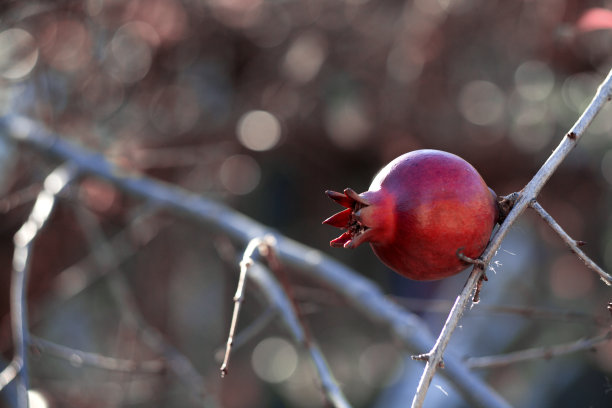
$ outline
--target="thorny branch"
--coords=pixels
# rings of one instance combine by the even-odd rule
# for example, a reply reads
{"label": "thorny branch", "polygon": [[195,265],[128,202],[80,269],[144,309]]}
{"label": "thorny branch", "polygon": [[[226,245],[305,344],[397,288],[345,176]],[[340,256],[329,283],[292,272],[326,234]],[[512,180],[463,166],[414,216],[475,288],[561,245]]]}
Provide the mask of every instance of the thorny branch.
{"label": "thorny branch", "polygon": [[534,199],[531,201],[530,205],[542,218],[562,239],[568,246],[583,262],[586,266],[594,271],[599,275],[601,280],[608,286],[612,285],[612,277],[588,257],[579,247],[585,244],[581,241],[577,241],[571,238],[545,209]]}
{"label": "thorny branch", "polygon": [[[142,198],[151,204],[190,218],[213,231],[221,231],[229,237],[246,245],[251,239],[269,234],[274,235],[276,252],[283,263],[331,288],[343,297],[347,303],[373,321],[388,329],[400,345],[413,354],[424,353],[434,340],[427,326],[416,316],[387,298],[380,288],[351,269],[318,251],[290,239],[219,203],[188,192],[178,187],[139,175],[131,176],[117,169],[102,156],[83,149],[61,140],[59,136],[49,132],[29,119],[19,116],[10,115],[0,118],[0,135],[41,151],[43,154],[70,161],[80,172],[105,179],[123,192]],[[446,369],[442,373],[472,407],[506,407],[510,406],[499,395],[452,356],[445,356]]]}
{"label": "thorny branch", "polygon": [[[599,87],[592,101],[574,125],[535,175],[519,194],[518,198],[504,221],[494,235],[481,257],[485,265],[488,265],[511,227],[522,213],[537,196],[542,188],[558,167],[576,145],[592,121],[607,101],[612,98],[612,69]],[[450,312],[435,344],[431,351],[412,402],[412,408],[422,407],[429,387],[451,337],[474,291],[477,287],[484,271],[478,267],[474,267],[463,289]]]}

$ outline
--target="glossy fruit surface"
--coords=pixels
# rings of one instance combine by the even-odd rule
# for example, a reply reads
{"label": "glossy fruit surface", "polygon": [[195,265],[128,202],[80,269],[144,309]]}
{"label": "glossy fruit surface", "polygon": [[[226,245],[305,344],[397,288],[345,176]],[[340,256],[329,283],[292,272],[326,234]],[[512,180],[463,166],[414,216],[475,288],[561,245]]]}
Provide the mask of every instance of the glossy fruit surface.
{"label": "glossy fruit surface", "polygon": [[343,193],[327,191],[327,195],[346,208],[323,222],[347,230],[341,236],[331,241],[330,246],[354,248],[368,241],[378,258],[397,273],[415,280],[436,280],[456,274],[469,265],[458,257],[458,251],[469,258],[478,258],[485,248],[498,217],[498,211],[494,193],[487,186],[479,174],[468,162],[453,154],[435,150],[417,150],[398,157],[385,166],[375,177],[368,191],[358,194],[351,189],[345,189]]}

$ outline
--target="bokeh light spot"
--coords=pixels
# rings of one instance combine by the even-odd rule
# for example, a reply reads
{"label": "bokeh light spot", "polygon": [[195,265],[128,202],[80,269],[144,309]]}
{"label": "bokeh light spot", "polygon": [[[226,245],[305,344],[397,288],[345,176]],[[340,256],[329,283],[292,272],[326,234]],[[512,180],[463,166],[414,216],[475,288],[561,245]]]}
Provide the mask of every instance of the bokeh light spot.
{"label": "bokeh light spot", "polygon": [[348,149],[353,149],[361,147],[368,137],[372,126],[371,121],[367,118],[362,106],[354,100],[348,100],[341,103],[328,107],[325,117],[325,127],[332,141],[341,148]]}
{"label": "bokeh light spot", "polygon": [[28,32],[19,28],[14,28],[5,30],[0,33],[0,74],[3,78],[11,80],[18,80],[23,78],[29,74],[33,69],[38,59],[38,49],[34,37]]}
{"label": "bokeh light spot", "polygon": [[259,183],[261,175],[260,165],[251,157],[246,155],[233,155],[224,160],[219,171],[219,177],[223,187],[233,194],[240,195],[248,194],[256,188]]}
{"label": "bokeh light spot", "polygon": [[298,364],[298,356],[295,347],[285,339],[274,337],[270,337],[260,342],[255,348],[252,355],[252,365],[256,375],[265,381],[272,383],[279,383],[289,379],[296,369]]}
{"label": "bokeh light spot", "polygon": [[39,36],[41,49],[41,53],[46,61],[57,70],[67,72],[73,72],[83,68],[90,61],[91,57],[92,47],[90,34],[82,22],[69,18],[62,18],[58,19],[50,19],[48,23],[44,26]]}
{"label": "bokeh light spot", "polygon": [[403,367],[401,356],[393,345],[389,343],[378,343],[368,346],[359,357],[358,365],[359,373],[363,380],[369,385],[374,387],[389,386],[399,379],[399,375]]}
{"label": "bokeh light spot", "polygon": [[125,83],[133,83],[143,78],[149,71],[152,61],[152,51],[150,43],[154,31],[148,30],[143,30],[143,23],[127,23],[118,29],[112,39],[109,46],[110,50],[106,64],[109,73],[119,81]]}
{"label": "bokeh light spot", "polygon": [[500,121],[503,116],[505,105],[505,97],[502,91],[494,84],[488,81],[476,80],[465,85],[460,92],[459,97],[459,109],[465,119],[474,124],[483,126],[492,125]]}
{"label": "bokeh light spot", "polygon": [[514,115],[510,131],[510,136],[513,143],[521,150],[528,153],[533,153],[539,151],[548,145],[554,135],[555,128],[554,122],[548,114],[545,107],[541,104],[527,103],[523,103]]}
{"label": "bokeh light spot", "polygon": [[539,61],[527,61],[520,65],[515,72],[514,79],[517,91],[523,98],[533,101],[540,101],[546,99],[551,93],[554,87],[554,74],[547,64]]}
{"label": "bokeh light spot", "polygon": [[288,76],[299,83],[306,83],[313,79],[319,71],[327,55],[327,44],[324,37],[315,32],[308,32],[301,35],[293,41],[285,57],[283,64],[283,69]]}
{"label": "bokeh light spot", "polygon": [[271,149],[276,146],[280,139],[281,135],[281,125],[279,121],[275,116],[268,112],[260,110],[255,110],[246,113],[240,119],[237,126],[237,135],[240,142],[248,149],[256,151],[265,151]]}
{"label": "bokeh light spot", "polygon": [[30,408],[47,408],[49,405],[47,400],[44,395],[40,392],[36,390],[28,390],[27,395],[28,393],[28,401]]}
{"label": "bokeh light spot", "polygon": [[572,111],[580,115],[592,98],[594,91],[598,85],[599,79],[592,74],[580,73],[571,76],[564,81],[562,88],[562,96],[565,103]]}

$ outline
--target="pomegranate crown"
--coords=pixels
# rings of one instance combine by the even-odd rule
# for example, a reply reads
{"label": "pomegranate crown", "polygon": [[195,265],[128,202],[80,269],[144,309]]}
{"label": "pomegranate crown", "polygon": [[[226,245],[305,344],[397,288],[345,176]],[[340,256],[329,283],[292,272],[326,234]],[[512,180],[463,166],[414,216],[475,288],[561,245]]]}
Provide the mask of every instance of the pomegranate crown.
{"label": "pomegranate crown", "polygon": [[330,198],[347,209],[337,213],[322,222],[324,223],[347,231],[329,243],[333,247],[355,248],[364,242],[369,241],[373,238],[374,230],[367,222],[370,208],[372,203],[361,195],[357,194],[353,189],[346,188],[343,193],[327,190],[326,193]]}

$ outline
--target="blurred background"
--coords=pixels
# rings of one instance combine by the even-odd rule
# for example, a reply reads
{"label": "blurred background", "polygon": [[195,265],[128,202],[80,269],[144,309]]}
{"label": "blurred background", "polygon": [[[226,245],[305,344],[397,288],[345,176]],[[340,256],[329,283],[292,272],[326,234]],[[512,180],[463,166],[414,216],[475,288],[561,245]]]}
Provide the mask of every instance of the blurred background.
{"label": "blurred background", "polygon": [[[439,282],[412,282],[391,273],[365,246],[353,251],[328,248],[337,231],[320,223],[338,209],[323,193],[327,189],[365,191],[377,170],[399,154],[424,147],[456,153],[472,163],[500,196],[522,189],[582,112],[612,64],[612,2],[597,0],[408,0],[89,0],[85,1],[3,1],[0,5],[0,112],[26,115],[73,143],[99,152],[117,165],[219,201],[354,268],[423,319],[436,336],[468,273]],[[160,337],[188,359],[198,375],[179,378],[172,373],[112,372],[55,357],[35,348],[30,353],[33,407],[325,407],[310,360],[278,322],[269,321],[234,352],[228,377],[219,379],[220,351],[226,340],[239,267],[233,260],[244,248],[220,234],[168,213],[151,211],[142,201],[128,197],[103,181],[87,177],[64,192],[48,226],[36,241],[28,294],[32,335],[73,348],[125,359],[143,360],[159,358]],[[482,294],[482,301],[465,315],[448,348],[457,357],[479,356],[568,342],[599,334],[611,324],[605,308],[611,293],[564,245],[536,215],[527,212],[501,246]],[[424,364],[407,359],[386,330],[365,319],[331,291],[286,270],[302,313],[353,407],[405,407],[411,400]],[[584,251],[605,269],[612,270],[612,107],[607,105],[542,192],[540,201],[573,238],[588,242]],[[612,407],[612,344],[605,343],[590,352],[475,371],[516,407]],[[12,357],[8,296],[14,234],[25,221],[44,179],[59,163],[0,138],[0,235],[0,351],[5,362]],[[270,313],[254,286],[248,285],[238,332]],[[425,406],[467,407],[452,386],[436,377]],[[116,245],[110,257],[98,260],[90,251],[102,242]],[[205,386],[205,399],[190,393],[189,378]]]}

